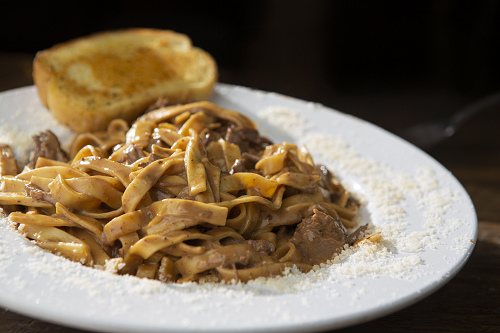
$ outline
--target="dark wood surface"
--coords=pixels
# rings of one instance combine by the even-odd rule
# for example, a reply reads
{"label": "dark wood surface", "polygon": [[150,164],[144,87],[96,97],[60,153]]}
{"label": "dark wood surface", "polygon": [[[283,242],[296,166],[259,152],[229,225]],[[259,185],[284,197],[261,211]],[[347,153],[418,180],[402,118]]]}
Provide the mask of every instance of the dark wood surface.
{"label": "dark wood surface", "polygon": [[[337,331],[341,332],[447,332],[500,332],[500,141],[498,131],[493,130],[500,124],[498,109],[485,113],[469,124],[449,141],[429,152],[435,158],[453,173],[463,185],[471,197],[476,209],[479,221],[479,235],[475,250],[465,266],[452,281],[430,296],[414,305],[386,317],[363,324]],[[411,91],[405,93],[391,92],[365,93],[361,92],[347,95],[329,94],[322,102],[327,105],[361,117],[390,130],[400,130],[400,124],[411,125],[431,117],[435,109],[447,106],[450,110],[470,101],[467,97],[458,96],[454,98],[438,94],[416,95]],[[34,55],[24,54],[0,53],[0,91],[32,84],[31,77],[31,62]],[[55,325],[13,313],[7,310],[0,310],[0,332],[51,332],[74,333],[83,331]],[[222,75],[221,81],[226,82],[257,86],[258,81],[248,76]],[[405,109],[414,110],[423,104],[422,97],[427,99],[430,109],[426,106],[427,113],[408,113],[405,118],[395,116],[391,111]],[[363,113],[367,109],[373,109],[387,112]],[[283,92],[293,95],[294,89]]]}

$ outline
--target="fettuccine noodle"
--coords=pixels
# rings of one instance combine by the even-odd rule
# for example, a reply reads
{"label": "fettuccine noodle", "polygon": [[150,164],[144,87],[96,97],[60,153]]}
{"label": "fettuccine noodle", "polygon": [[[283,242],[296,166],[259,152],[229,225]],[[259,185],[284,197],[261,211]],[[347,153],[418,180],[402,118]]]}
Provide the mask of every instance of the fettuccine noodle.
{"label": "fettuccine noodle", "polygon": [[[122,119],[112,120],[106,132],[81,134],[73,141],[67,162],[38,156],[33,167],[27,167],[21,172],[13,171],[11,160],[5,159],[0,164],[1,178],[0,203],[12,221],[18,223],[18,230],[42,248],[88,266],[104,269],[110,267],[120,274],[128,274],[169,282],[206,281],[210,282],[240,280],[244,282],[259,277],[279,276],[292,266],[306,273],[314,265],[329,259],[347,244],[352,244],[363,232],[348,237],[345,227],[353,227],[359,204],[323,166],[315,165],[306,148],[287,143],[273,144],[258,134],[255,124],[243,115],[206,102],[164,107],[143,115],[131,127]],[[314,239],[319,235],[326,235],[323,227],[313,226],[321,217],[332,231],[323,239]]]}

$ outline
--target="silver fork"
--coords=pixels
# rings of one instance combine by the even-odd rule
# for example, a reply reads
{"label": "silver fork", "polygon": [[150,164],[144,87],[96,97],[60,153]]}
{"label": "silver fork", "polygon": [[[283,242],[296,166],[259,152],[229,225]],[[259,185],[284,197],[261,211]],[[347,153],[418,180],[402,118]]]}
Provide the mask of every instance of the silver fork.
{"label": "silver fork", "polygon": [[423,149],[427,149],[444,141],[456,133],[456,132],[466,121],[476,114],[484,110],[489,106],[500,103],[500,92],[481,99],[471,104],[460,110],[447,119],[430,122],[417,125],[400,131],[395,133],[402,138]]}

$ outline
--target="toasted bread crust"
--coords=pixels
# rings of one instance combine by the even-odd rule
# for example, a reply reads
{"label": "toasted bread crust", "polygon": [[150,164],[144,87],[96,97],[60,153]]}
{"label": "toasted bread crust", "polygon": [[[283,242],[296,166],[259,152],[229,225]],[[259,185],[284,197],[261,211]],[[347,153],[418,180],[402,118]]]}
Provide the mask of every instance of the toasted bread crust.
{"label": "toasted bread crust", "polygon": [[54,117],[77,132],[96,131],[105,129],[109,121],[117,117],[132,121],[160,96],[167,98],[172,103],[184,103],[209,99],[218,76],[216,63],[210,55],[201,49],[193,47],[190,40],[187,36],[170,31],[151,29],[129,29],[116,31],[103,32],[69,41],[37,53],[33,66],[33,77],[42,103],[53,113]]}

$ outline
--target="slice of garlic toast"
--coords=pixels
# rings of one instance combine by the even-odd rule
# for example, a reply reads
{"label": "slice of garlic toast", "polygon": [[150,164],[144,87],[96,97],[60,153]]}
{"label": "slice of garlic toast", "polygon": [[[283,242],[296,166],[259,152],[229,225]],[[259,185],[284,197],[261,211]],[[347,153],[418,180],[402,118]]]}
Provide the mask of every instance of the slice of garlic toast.
{"label": "slice of garlic toast", "polygon": [[207,52],[192,46],[191,41],[186,35],[164,30],[148,29],[128,29],[99,33],[69,41],[37,53],[33,67],[33,77],[41,101],[53,114],[55,118],[77,132],[97,131],[104,130],[112,119],[119,118],[131,121],[137,117],[152,103],[160,97],[167,98],[170,103],[185,103],[209,99],[218,78],[217,66],[214,60]]}

